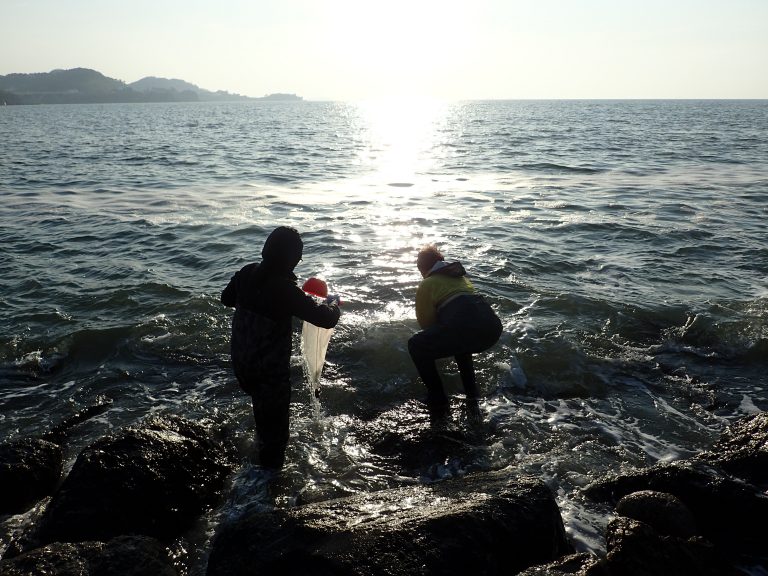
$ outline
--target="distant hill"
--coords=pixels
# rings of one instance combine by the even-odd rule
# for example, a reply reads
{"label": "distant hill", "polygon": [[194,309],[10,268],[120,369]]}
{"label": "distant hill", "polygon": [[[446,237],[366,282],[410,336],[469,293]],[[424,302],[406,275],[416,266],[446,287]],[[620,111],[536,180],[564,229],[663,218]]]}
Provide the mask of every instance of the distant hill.
{"label": "distant hill", "polygon": [[190,100],[209,101],[220,101],[253,100],[253,98],[230,93],[225,91],[220,91],[214,92],[202,89],[195,85],[180,79],[172,79],[153,77],[146,77],[127,85],[129,88],[146,95],[151,95],[155,97],[161,97],[165,95],[171,98],[178,94],[184,94],[190,96]]}
{"label": "distant hill", "polygon": [[177,79],[171,79],[149,76],[127,85],[136,90],[143,91],[159,90],[200,91],[199,87],[183,80]]}
{"label": "distant hill", "polygon": [[303,100],[294,94],[274,94],[259,98],[253,98],[223,91],[211,92],[183,80],[152,77],[146,77],[130,84],[107,77],[94,70],[83,68],[77,68],[68,70],[56,70],[46,73],[0,75],[0,104],[116,103],[145,102],[233,101],[264,100]]}
{"label": "distant hill", "polygon": [[55,70],[49,73],[15,74],[0,76],[0,90],[15,96],[16,103],[63,103],[87,101],[97,102],[110,100],[124,95],[125,84],[119,81],[107,77],[95,71],[82,68],[68,70]]}

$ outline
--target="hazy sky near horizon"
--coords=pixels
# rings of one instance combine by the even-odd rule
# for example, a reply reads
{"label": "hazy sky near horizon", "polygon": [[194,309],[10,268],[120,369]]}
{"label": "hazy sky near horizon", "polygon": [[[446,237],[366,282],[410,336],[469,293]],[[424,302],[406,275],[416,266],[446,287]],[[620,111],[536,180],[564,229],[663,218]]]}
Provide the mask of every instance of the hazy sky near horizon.
{"label": "hazy sky near horizon", "polygon": [[129,3],[104,0],[1,0],[0,74],[86,67],[129,83],[148,75],[183,79],[204,88],[257,96],[278,92],[296,93],[307,99],[351,100],[415,95],[445,99],[524,98],[768,98],[768,0],[386,0],[135,0]]}

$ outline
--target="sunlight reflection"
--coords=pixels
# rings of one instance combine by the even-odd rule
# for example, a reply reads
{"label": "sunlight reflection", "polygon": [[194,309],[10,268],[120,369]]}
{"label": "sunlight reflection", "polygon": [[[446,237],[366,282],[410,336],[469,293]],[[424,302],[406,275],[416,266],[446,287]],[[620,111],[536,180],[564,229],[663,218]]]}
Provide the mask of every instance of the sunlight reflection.
{"label": "sunlight reflection", "polygon": [[393,99],[363,102],[358,105],[364,124],[367,128],[369,145],[364,161],[374,166],[382,180],[390,185],[405,188],[414,184],[417,174],[428,172],[433,168],[432,151],[436,143],[438,126],[445,117],[448,109],[447,103],[429,99]]}

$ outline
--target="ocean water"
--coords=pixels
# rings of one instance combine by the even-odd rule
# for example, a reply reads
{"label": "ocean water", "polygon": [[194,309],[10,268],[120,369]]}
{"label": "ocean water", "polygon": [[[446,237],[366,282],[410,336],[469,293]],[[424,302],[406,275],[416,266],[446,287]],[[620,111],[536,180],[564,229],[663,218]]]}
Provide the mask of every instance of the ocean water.
{"label": "ocean water", "polygon": [[[602,551],[607,512],[582,498],[580,489],[603,473],[687,457],[709,446],[730,421],[768,407],[768,101],[509,101],[442,103],[413,102],[356,104],[312,102],[30,106],[0,109],[0,439],[39,435],[91,406],[103,408],[70,430],[66,448],[68,462],[96,438],[155,413],[176,413],[223,427],[244,456],[225,503],[211,513],[203,529],[178,544],[179,562],[189,574],[203,573],[206,542],[218,518],[250,506],[291,506],[302,498],[325,498],[450,477],[474,469],[499,468],[543,478],[556,493],[570,538],[579,550]],[[319,403],[311,400],[303,373],[297,323],[293,364],[292,437],[279,498],[265,497],[265,479],[249,460],[254,435],[249,401],[235,383],[227,356],[231,311],[219,304],[219,294],[237,268],[257,258],[266,235],[277,225],[294,225],[303,235],[306,254],[296,271],[300,280],[321,275],[344,302],[342,317],[329,346]],[[459,259],[501,317],[505,330],[498,344],[475,360],[482,392],[479,417],[481,439],[470,457],[451,457],[410,473],[370,449],[355,433],[358,423],[389,410],[407,411],[424,394],[407,352],[407,340],[415,331],[416,251],[426,242],[436,242],[449,259]],[[444,363],[445,387],[459,404],[463,392],[454,364]]]}

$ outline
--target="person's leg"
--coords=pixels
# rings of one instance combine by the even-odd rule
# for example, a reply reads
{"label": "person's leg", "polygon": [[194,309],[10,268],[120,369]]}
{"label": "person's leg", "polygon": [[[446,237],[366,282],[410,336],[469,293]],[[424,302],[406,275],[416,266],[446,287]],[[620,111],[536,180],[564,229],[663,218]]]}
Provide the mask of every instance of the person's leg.
{"label": "person's leg", "polygon": [[467,398],[477,398],[479,395],[474,368],[472,354],[481,352],[487,349],[497,342],[502,330],[501,322],[490,307],[482,297],[476,295],[458,299],[448,304],[440,313],[440,323],[446,326],[450,326],[448,333],[450,337],[445,339],[444,349],[451,349],[450,355],[454,356],[461,376]]}
{"label": "person's leg", "polygon": [[462,348],[465,344],[463,340],[463,335],[448,324],[439,323],[417,333],[409,341],[409,352],[422,380],[428,390],[428,403],[437,407],[442,406],[447,406],[448,402],[435,363],[437,359],[450,357],[465,352]]}
{"label": "person's leg", "polygon": [[473,362],[472,354],[468,353],[466,354],[459,354],[454,357],[460,373],[465,392],[467,398],[478,398],[479,394],[477,387]]}
{"label": "person's leg", "polygon": [[440,356],[436,356],[436,352],[430,340],[429,334],[425,330],[416,334],[408,340],[408,345],[409,353],[423,383],[427,390],[427,402],[430,407],[435,408],[439,408],[447,406],[448,402],[435,362]]}
{"label": "person's leg", "polygon": [[281,469],[284,463],[285,452],[289,437],[290,382],[271,383],[260,386],[257,392],[253,394],[252,399],[253,410],[256,427],[260,463],[264,468]]}

